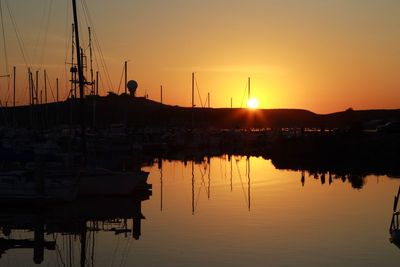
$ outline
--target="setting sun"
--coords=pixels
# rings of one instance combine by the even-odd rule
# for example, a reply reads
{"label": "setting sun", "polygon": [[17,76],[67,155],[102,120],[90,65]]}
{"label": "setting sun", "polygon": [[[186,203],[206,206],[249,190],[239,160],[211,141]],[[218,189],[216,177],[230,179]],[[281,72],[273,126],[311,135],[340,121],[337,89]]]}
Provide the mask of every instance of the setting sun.
{"label": "setting sun", "polygon": [[259,102],[256,98],[252,98],[248,100],[247,104],[248,108],[254,109],[258,108],[259,104]]}

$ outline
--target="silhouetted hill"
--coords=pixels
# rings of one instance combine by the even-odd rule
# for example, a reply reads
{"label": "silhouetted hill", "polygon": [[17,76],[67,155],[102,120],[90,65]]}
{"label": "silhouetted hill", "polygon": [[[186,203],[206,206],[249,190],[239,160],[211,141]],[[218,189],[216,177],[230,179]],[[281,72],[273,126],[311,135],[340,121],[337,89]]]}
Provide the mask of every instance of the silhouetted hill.
{"label": "silhouetted hill", "polygon": [[[390,121],[400,121],[400,110],[364,110],[360,111],[350,110],[329,114],[320,115],[306,110],[298,109],[271,109],[253,110],[237,108],[190,108],[166,105],[147,99],[139,97],[134,98],[127,95],[110,95],[105,97],[93,96],[87,96],[85,100],[85,121],[88,126],[106,127],[112,124],[124,124],[141,127],[185,127],[245,128],[280,128],[284,127],[331,128],[345,128],[356,129],[369,124],[378,125]],[[51,103],[46,105],[26,106],[16,107],[15,112],[11,107],[1,109],[2,118],[1,125],[11,125],[15,118],[17,125],[22,126],[35,125],[37,128],[62,124],[78,125],[81,117],[78,99],[69,99],[63,102]]]}

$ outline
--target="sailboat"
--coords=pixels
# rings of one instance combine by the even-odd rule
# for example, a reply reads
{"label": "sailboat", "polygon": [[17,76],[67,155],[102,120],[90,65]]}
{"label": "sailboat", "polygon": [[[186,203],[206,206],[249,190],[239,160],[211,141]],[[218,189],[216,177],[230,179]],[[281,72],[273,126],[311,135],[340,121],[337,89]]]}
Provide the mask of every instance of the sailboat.
{"label": "sailboat", "polygon": [[[71,158],[71,155],[64,155],[58,160],[53,160],[61,154],[56,151],[50,151],[46,148],[41,153],[48,153],[44,159],[41,154],[39,159],[31,163],[29,168],[16,171],[0,173],[0,201],[6,202],[49,201],[69,201],[74,199],[78,196],[86,196],[95,195],[108,196],[132,194],[136,190],[148,189],[152,187],[146,183],[148,175],[148,173],[143,171],[129,172],[118,172],[96,167],[92,167],[88,165],[86,142],[86,127],[84,114],[85,110],[84,87],[86,83],[83,74],[83,66],[79,36],[76,0],[72,0],[74,23],[74,34],[76,47],[78,81],[79,87],[80,137],[80,156],[67,165],[63,165],[66,157]],[[48,162],[46,158],[52,158],[53,163]]]}

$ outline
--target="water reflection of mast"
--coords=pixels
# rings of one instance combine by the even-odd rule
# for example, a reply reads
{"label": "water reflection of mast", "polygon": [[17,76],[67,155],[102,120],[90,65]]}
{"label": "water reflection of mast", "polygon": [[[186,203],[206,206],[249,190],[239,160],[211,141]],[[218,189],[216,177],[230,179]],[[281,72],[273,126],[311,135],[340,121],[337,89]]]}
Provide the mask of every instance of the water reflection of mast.
{"label": "water reflection of mast", "polygon": [[192,171],[191,169],[192,173],[192,214],[193,216],[195,212],[194,199],[195,192],[194,191],[194,185],[195,181],[194,174],[194,158],[192,161]]}
{"label": "water reflection of mast", "polygon": [[85,221],[84,226],[83,228],[82,226],[80,238],[81,244],[81,252],[80,257],[81,255],[80,261],[80,265],[81,267],[85,267],[86,263],[86,234],[87,230],[86,223]]}
{"label": "water reflection of mast", "polygon": [[250,195],[251,191],[250,188],[251,188],[250,171],[250,158],[248,155],[247,160],[247,167],[248,183],[248,209],[250,212],[251,204],[251,199]]}
{"label": "water reflection of mast", "polygon": [[160,209],[162,212],[163,208],[163,173],[162,164],[162,160],[160,157],[158,160],[158,167],[160,171]]}
{"label": "water reflection of mast", "polygon": [[207,157],[208,169],[208,199],[210,199],[210,195],[211,181],[210,174],[211,168],[210,157]]}
{"label": "water reflection of mast", "polygon": [[230,154],[228,158],[230,162],[230,186],[231,192],[233,191],[232,178],[232,157]]}

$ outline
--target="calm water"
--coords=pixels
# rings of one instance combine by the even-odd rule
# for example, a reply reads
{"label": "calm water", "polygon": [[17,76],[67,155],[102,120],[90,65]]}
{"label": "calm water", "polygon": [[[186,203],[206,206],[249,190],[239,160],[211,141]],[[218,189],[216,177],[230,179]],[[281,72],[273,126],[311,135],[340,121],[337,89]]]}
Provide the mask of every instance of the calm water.
{"label": "calm water", "polygon": [[[367,176],[361,189],[354,189],[348,180],[327,174],[323,177],[305,172],[302,185],[302,171],[276,170],[270,160],[253,157],[233,157],[230,162],[226,156],[199,163],[168,161],[142,168],[150,173],[148,182],[154,186],[151,198],[124,199],[95,202],[98,207],[105,207],[102,211],[111,213],[107,222],[86,223],[86,236],[79,234],[61,234],[54,230],[54,234],[45,235],[45,241],[55,241],[55,249],[45,249],[42,266],[79,266],[81,261],[81,242],[85,243],[86,266],[379,266],[393,266],[399,262],[400,250],[389,242],[389,228],[393,197],[400,183],[400,179],[372,176]],[[15,211],[20,230],[12,230],[9,237],[5,237],[3,227],[0,266],[34,266],[33,248],[21,248],[23,243],[11,248],[5,239],[33,239],[34,232],[25,228],[24,219],[29,220],[25,211],[22,215]],[[134,221],[117,220],[112,214],[123,214],[124,210],[130,209]],[[0,218],[8,218],[3,212]],[[133,232],[123,231],[134,228]],[[140,219],[140,211],[145,218]]]}

